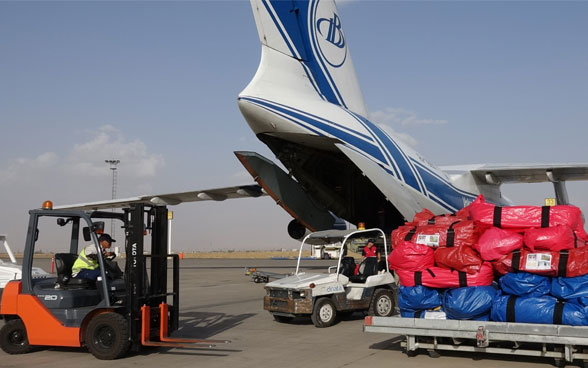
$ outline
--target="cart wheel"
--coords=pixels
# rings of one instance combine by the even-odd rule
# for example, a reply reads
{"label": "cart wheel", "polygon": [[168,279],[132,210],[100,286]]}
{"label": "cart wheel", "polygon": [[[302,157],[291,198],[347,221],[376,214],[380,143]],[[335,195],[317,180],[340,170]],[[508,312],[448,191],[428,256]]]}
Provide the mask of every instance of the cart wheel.
{"label": "cart wheel", "polygon": [[282,323],[290,323],[294,318],[295,317],[285,316],[273,314],[273,317],[275,321]]}
{"label": "cart wheel", "polygon": [[0,330],[0,346],[7,354],[22,354],[30,352],[32,348],[29,344],[25,324],[19,319],[15,319],[7,322],[5,324]]}
{"label": "cart wheel", "polygon": [[387,289],[377,289],[374,294],[370,307],[369,314],[371,315],[388,317],[394,313],[394,295],[392,291]]}
{"label": "cart wheel", "polygon": [[97,358],[103,360],[110,360],[119,358],[125,355],[129,349],[130,345],[128,325],[126,318],[119,314],[112,312],[100,314],[93,318],[87,326],[85,344],[90,352]]}
{"label": "cart wheel", "polygon": [[322,298],[317,300],[315,304],[311,318],[312,321],[315,326],[321,328],[332,326],[336,322],[337,312],[334,303],[330,299],[326,298]]}
{"label": "cart wheel", "polygon": [[261,282],[260,278],[256,276],[256,277],[253,278],[254,283],[259,283]]}

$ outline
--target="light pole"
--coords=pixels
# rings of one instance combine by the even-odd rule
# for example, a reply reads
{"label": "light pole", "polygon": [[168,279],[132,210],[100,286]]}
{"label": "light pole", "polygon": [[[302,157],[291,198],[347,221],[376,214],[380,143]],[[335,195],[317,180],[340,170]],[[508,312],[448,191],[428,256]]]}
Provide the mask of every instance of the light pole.
{"label": "light pole", "polygon": [[[105,164],[106,163],[110,165],[110,170],[112,170],[112,199],[116,199],[117,177],[117,166],[120,162],[120,160],[110,159],[112,160],[105,160]],[[114,239],[115,235],[115,231],[114,220],[111,219],[111,230],[110,234]]]}

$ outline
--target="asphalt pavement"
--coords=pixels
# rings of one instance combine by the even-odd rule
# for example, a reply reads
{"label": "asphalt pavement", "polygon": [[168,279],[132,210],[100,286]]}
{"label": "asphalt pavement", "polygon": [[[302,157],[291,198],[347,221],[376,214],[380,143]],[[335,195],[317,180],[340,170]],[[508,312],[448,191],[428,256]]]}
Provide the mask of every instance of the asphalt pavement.
{"label": "asphalt pavement", "polygon": [[[255,267],[272,272],[287,273],[294,271],[296,261],[287,260],[185,259],[181,261],[180,282],[180,328],[172,336],[213,339],[231,340],[230,344],[218,345],[214,348],[183,349],[149,348],[115,361],[99,361],[83,348],[65,348],[43,347],[24,355],[8,355],[0,350],[0,367],[25,367],[46,368],[59,366],[92,368],[97,367],[210,367],[376,367],[453,368],[516,367],[542,367],[554,364],[550,359],[454,352],[443,352],[437,357],[431,357],[426,351],[409,358],[399,345],[403,337],[384,334],[363,333],[363,315],[357,312],[350,318],[328,328],[316,328],[308,319],[300,318],[289,324],[277,323],[269,313],[263,310],[264,284],[254,283],[251,277],[245,275],[245,267]],[[303,261],[303,266],[310,271],[325,271],[331,261],[310,261]],[[48,259],[46,264],[38,264],[45,269],[50,270]]]}

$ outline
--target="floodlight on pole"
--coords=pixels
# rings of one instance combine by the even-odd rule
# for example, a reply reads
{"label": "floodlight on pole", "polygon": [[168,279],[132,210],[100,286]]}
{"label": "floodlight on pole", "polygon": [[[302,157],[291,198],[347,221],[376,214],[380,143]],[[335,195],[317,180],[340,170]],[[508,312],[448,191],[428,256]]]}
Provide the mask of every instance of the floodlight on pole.
{"label": "floodlight on pole", "polygon": [[[112,170],[112,199],[116,199],[117,179],[117,166],[120,162],[120,160],[110,159],[112,160],[105,160],[105,164],[106,163],[110,165],[110,170]],[[114,220],[111,220],[111,231],[110,235],[114,238],[115,234],[115,231]]]}

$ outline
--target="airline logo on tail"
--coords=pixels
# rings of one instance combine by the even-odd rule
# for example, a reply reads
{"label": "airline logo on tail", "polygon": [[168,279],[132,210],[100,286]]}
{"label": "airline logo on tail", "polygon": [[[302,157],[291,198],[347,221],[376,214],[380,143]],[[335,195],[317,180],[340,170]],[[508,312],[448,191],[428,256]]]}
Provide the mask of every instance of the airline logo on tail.
{"label": "airline logo on tail", "polygon": [[347,49],[344,35],[342,29],[341,21],[337,14],[333,12],[331,17],[318,18],[315,23],[316,25],[316,34],[317,34],[323,37],[317,37],[317,44],[323,58],[333,67],[337,68],[344,64],[347,56]]}

